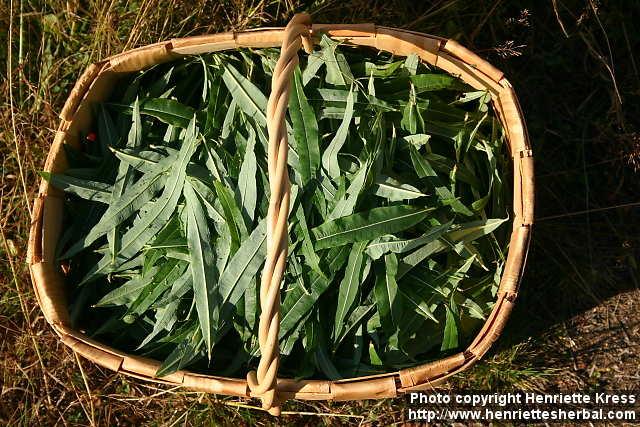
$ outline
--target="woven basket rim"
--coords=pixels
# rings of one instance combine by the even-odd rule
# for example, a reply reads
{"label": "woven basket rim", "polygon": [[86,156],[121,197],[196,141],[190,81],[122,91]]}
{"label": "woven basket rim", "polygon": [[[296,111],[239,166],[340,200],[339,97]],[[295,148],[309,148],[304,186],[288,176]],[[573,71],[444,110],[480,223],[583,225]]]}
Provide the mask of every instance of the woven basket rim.
{"label": "woven basket rim", "polygon": [[[451,356],[415,367],[383,374],[334,381],[278,379],[278,394],[284,398],[315,400],[354,400],[391,397],[414,390],[429,389],[469,367],[483,356],[500,334],[512,309],[525,265],[534,217],[534,183],[533,156],[520,106],[512,86],[502,72],[455,41],[411,31],[369,24],[313,24],[312,33],[323,32],[350,45],[369,47],[403,56],[415,53],[425,62],[459,77],[477,90],[489,90],[494,109],[505,130],[513,163],[513,225],[508,254],[494,306],[484,325],[467,349]],[[246,397],[251,397],[246,380],[199,374],[182,370],[161,378],[154,376],[160,362],[125,353],[93,340],[71,328],[66,304],[64,280],[55,261],[55,249],[62,227],[63,193],[42,180],[34,203],[27,258],[36,297],[46,319],[63,342],[79,354],[103,367],[145,380],[183,386],[200,391]],[[60,114],[61,120],[44,167],[48,172],[62,172],[67,166],[62,147],[63,143],[78,145],[78,131],[88,129],[91,119],[91,104],[104,99],[119,76],[187,55],[249,47],[274,47],[280,45],[284,28],[276,27],[172,39],[127,51],[90,65],[78,80]]]}

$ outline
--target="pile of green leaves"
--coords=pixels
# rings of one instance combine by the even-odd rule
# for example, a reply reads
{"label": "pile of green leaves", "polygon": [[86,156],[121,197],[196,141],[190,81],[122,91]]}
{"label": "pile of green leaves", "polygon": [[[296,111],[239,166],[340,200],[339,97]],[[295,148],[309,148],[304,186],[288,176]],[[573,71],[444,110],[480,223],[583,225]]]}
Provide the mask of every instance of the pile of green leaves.
{"label": "pile of green leaves", "polygon": [[[503,131],[490,109],[488,93],[471,89],[457,78],[429,68],[414,56],[399,58],[369,50],[347,48],[324,36],[313,55],[303,56],[292,82],[288,118],[292,199],[289,221],[290,253],[281,293],[281,374],[299,378],[316,377],[340,378],[376,373],[414,365],[462,348],[491,309],[505,257],[507,222]],[[95,135],[90,135],[79,150],[66,147],[70,168],[61,175],[43,174],[52,184],[67,191],[66,230],[59,245],[59,256],[67,265],[72,320],[78,328],[116,347],[163,360],[159,376],[183,368],[240,376],[257,364],[258,285],[266,250],[265,219],[269,194],[266,161],[266,96],[279,50],[265,49],[189,57],[135,74],[118,85],[111,101],[97,106]]]}

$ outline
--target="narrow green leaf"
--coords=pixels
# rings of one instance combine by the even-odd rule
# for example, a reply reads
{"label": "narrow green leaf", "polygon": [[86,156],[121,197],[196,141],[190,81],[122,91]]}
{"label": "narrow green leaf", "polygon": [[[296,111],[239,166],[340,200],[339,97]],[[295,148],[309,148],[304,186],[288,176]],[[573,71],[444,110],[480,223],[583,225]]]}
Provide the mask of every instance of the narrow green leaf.
{"label": "narrow green leaf", "polygon": [[194,330],[189,337],[179,344],[175,349],[163,362],[156,373],[156,376],[161,377],[171,374],[183,368],[201,355],[199,354],[204,343],[200,328],[194,328]]}
{"label": "narrow green leaf", "polygon": [[131,167],[144,174],[152,174],[155,172],[157,164],[162,160],[166,158],[167,156],[156,151],[151,150],[129,149],[113,149],[112,151],[119,160],[123,163],[125,163]]}
{"label": "narrow green leaf", "polygon": [[167,306],[170,302],[174,301],[179,300],[193,288],[193,281],[192,279],[191,268],[186,268],[181,276],[172,283],[170,291],[157,301],[154,306],[159,308]]}
{"label": "narrow green leaf", "polygon": [[153,281],[150,285],[146,287],[136,300],[130,306],[127,314],[131,314],[137,317],[141,316],[155,304],[165,292],[171,288],[173,282],[182,276],[184,272],[188,267],[187,263],[179,260],[170,260],[161,265],[158,271],[154,276]]}
{"label": "narrow green leaf", "polygon": [[395,254],[389,254],[385,256],[385,268],[384,272],[378,271],[374,288],[374,295],[383,328],[388,336],[394,335],[401,326],[402,306],[402,301],[400,297],[396,280],[398,262]]}
{"label": "narrow green leaf", "polygon": [[155,98],[159,97],[166,91],[174,71],[175,67],[170,67],[164,74],[151,85],[148,92],[147,97],[151,98]]}
{"label": "narrow green leaf", "polygon": [[464,83],[458,78],[454,76],[446,74],[442,74],[424,73],[424,74],[411,75],[410,80],[415,87],[417,93],[421,93],[429,91],[435,91],[445,89],[460,89],[464,88]]}
{"label": "narrow green leaf", "polygon": [[320,68],[324,63],[323,59],[321,54],[317,53],[313,53],[308,56],[307,66],[302,74],[302,82],[304,87],[315,77],[316,77],[318,72]]}
{"label": "narrow green leaf", "polygon": [[372,365],[377,366],[381,366],[384,364],[383,363],[375,348],[375,345],[371,342],[369,345],[369,358]]}
{"label": "narrow green leaf", "polygon": [[257,200],[257,183],[256,179],[257,163],[256,156],[254,151],[255,143],[255,134],[251,128],[249,128],[249,137],[246,144],[246,148],[243,160],[238,177],[238,190],[236,194],[238,200],[238,204],[242,207],[243,214],[249,219],[248,224],[252,223],[255,216],[255,211]]}
{"label": "narrow green leaf", "polygon": [[446,305],[446,318],[443,339],[442,344],[440,350],[445,351],[451,350],[457,348],[459,344],[458,337],[458,312],[457,307],[448,305]]}
{"label": "narrow green leaf", "polygon": [[60,174],[54,174],[47,172],[40,172],[40,175],[54,186],[68,193],[77,195],[77,196],[87,200],[103,203],[109,203],[111,196],[112,186],[106,183],[77,178],[71,176]]}
{"label": "narrow green leaf", "polygon": [[456,225],[453,230],[445,234],[441,239],[432,241],[421,247],[412,253],[405,256],[402,260],[399,269],[399,277],[401,277],[417,265],[429,257],[446,249],[458,242],[463,241],[466,243],[470,243],[477,239],[494,231],[502,224],[509,219],[490,219],[477,221]]}
{"label": "narrow green leaf", "polygon": [[129,131],[127,143],[127,147],[131,148],[140,147],[142,144],[142,136],[143,132],[141,120],[140,109],[140,103],[138,98],[136,96],[132,109],[132,123]]}
{"label": "narrow green leaf", "polygon": [[336,248],[332,248],[326,256],[325,264],[328,266],[327,278],[310,271],[309,276],[309,294],[297,287],[287,292],[281,307],[281,316],[280,338],[281,340],[289,336],[300,320],[306,316],[311,310],[320,296],[324,293],[329,286],[336,271],[340,269],[348,257],[349,251],[348,245]]}
{"label": "narrow green leaf", "polygon": [[226,187],[219,181],[214,181],[214,187],[223,210],[225,219],[229,227],[232,239],[232,252],[234,253],[240,245],[241,239],[247,235],[247,229],[240,210],[235,200],[232,190]]}
{"label": "narrow green leaf", "polygon": [[403,129],[411,134],[416,134],[418,130],[418,112],[415,98],[416,96],[415,92],[415,88],[412,83],[410,86],[410,95],[409,99],[404,108],[401,123],[402,130]]}
{"label": "narrow green leaf", "polygon": [[310,232],[307,225],[305,214],[302,204],[296,211],[296,218],[298,221],[300,231],[302,235],[301,253],[305,259],[305,263],[311,267],[315,272],[321,275],[324,275],[321,270],[320,265],[320,259],[315,250]]}
{"label": "narrow green leaf", "polygon": [[215,243],[216,257],[216,265],[221,275],[225,270],[231,253],[232,240],[228,225],[223,221],[221,222],[214,222],[215,227],[219,237],[217,238]]}
{"label": "narrow green leaf", "polygon": [[339,43],[332,40],[323,33],[320,43],[321,48],[322,46],[322,55],[326,68],[326,82],[330,84],[341,86],[348,86],[353,83],[354,79],[345,56],[338,50]]}
{"label": "narrow green leaf", "polygon": [[[231,133],[236,116],[236,112],[238,108],[238,101],[233,97],[225,114],[220,135],[223,140],[228,138]],[[261,126],[265,126],[261,123],[260,124]]]}
{"label": "narrow green leaf", "polygon": [[403,67],[408,71],[410,75],[416,75],[419,62],[419,58],[416,54],[412,54],[408,56],[404,62]]}
{"label": "narrow green leaf", "polygon": [[262,126],[266,127],[266,115],[267,99],[260,89],[245,77],[234,67],[229,63],[223,63],[224,72],[222,76],[224,83],[239,107],[244,113],[253,118]]}
{"label": "narrow green leaf", "polygon": [[97,307],[101,307],[125,305],[133,302],[147,285],[152,282],[156,269],[150,274],[143,276],[137,276],[125,283],[117,287],[99,300],[95,305]]}
{"label": "narrow green leaf", "polygon": [[108,146],[117,147],[119,144],[119,135],[116,127],[108,111],[104,105],[100,104],[98,108],[98,136],[103,155],[109,155]]}
{"label": "narrow green leaf", "polygon": [[413,288],[409,286],[399,286],[398,289],[400,294],[408,307],[411,307],[414,311],[427,320],[431,320],[438,323],[438,319],[434,316],[433,311],[429,304],[420,294],[413,290]]}
{"label": "narrow green leaf", "polygon": [[403,61],[396,61],[391,63],[385,64],[377,64],[367,61],[364,64],[364,74],[370,76],[381,78],[386,78],[390,77],[394,74],[400,69],[403,64]]}
{"label": "narrow green leaf", "polygon": [[351,309],[355,301],[358,294],[358,289],[361,282],[361,274],[363,259],[363,252],[368,242],[358,242],[353,245],[347,263],[344,276],[339,286],[338,303],[335,316],[334,327],[334,337],[339,337],[344,326],[344,321]]}
{"label": "narrow green leaf", "polygon": [[263,263],[266,255],[266,223],[263,219],[249,236],[242,244],[229,263],[220,277],[218,286],[222,301],[223,307],[221,317],[215,321],[219,324],[225,322],[229,313],[224,311],[229,307],[235,306],[240,298],[244,293]]}
{"label": "narrow green leaf", "polygon": [[159,334],[163,331],[171,328],[177,320],[177,316],[176,314],[178,306],[180,302],[179,300],[172,300],[163,307],[159,308],[156,312],[156,319],[151,334],[150,332],[136,349],[138,350],[144,347],[148,344]]}
{"label": "narrow green leaf", "polygon": [[172,167],[172,172],[168,179],[161,195],[154,203],[152,208],[145,214],[141,216],[140,220],[123,235],[120,251],[120,255],[126,259],[134,256],[164,225],[169,219],[175,210],[185,182],[187,165],[196,148],[197,137],[194,117],[189,125],[186,136],[177,158],[176,162]]}
{"label": "narrow green leaf", "polygon": [[443,236],[451,227],[453,220],[446,223],[429,229],[426,233],[419,237],[415,238],[399,238],[392,235],[388,235],[382,236],[368,244],[366,252],[373,260],[378,259],[383,255],[389,252],[397,253],[405,253],[436,240]]}
{"label": "narrow green leaf", "polygon": [[289,106],[289,114],[291,118],[295,139],[296,149],[299,159],[297,171],[300,175],[302,179],[302,183],[305,184],[315,177],[320,164],[320,155],[318,125],[315,114],[304,93],[301,77],[300,69],[296,68],[294,74],[294,80],[291,86],[291,92]]}
{"label": "narrow green leaf", "polygon": [[447,239],[453,242],[463,241],[470,242],[475,240],[494,231],[509,219],[507,218],[502,219],[498,218],[496,219],[489,219],[470,222],[459,225],[457,228],[446,235]]}
{"label": "narrow green leaf", "polygon": [[334,339],[335,348],[351,333],[360,325],[364,323],[369,316],[373,315],[376,307],[374,303],[370,305],[364,305],[356,307],[351,313],[344,326],[342,329],[342,333]]}
{"label": "narrow green leaf", "polygon": [[356,173],[346,191],[346,195],[337,202],[334,208],[327,218],[331,220],[351,215],[355,209],[357,201],[361,194],[365,186],[367,176],[370,164],[366,161]]}
{"label": "narrow green leaf", "polygon": [[408,200],[426,196],[427,195],[423,193],[415,187],[409,184],[400,182],[393,178],[385,175],[379,174],[376,178],[374,185],[374,190],[376,195],[387,199],[390,201],[395,201]]}
{"label": "narrow green leaf", "polygon": [[164,185],[166,178],[164,171],[171,166],[167,161],[165,164],[159,165],[158,170],[154,173],[143,177],[130,187],[116,204],[110,206],[101,218],[99,222],[84,236],[64,253],[60,258],[68,258],[76,254],[89,246],[99,238],[104,235],[114,227],[127,219],[144,205],[149,202]]}
{"label": "narrow green leaf", "polygon": [[426,218],[433,208],[420,208],[404,205],[382,207],[340,218],[327,222],[311,230],[316,240],[315,248],[320,249],[343,245],[348,243],[374,239],[386,234],[398,232],[413,226]]}
{"label": "narrow green leaf", "polygon": [[191,107],[172,99],[158,98],[152,98],[150,99],[146,99],[140,106],[140,113],[154,117],[167,124],[182,128],[187,128],[196,111]]}
{"label": "narrow green leaf", "polygon": [[[118,166],[118,170],[111,194],[110,205],[117,203],[122,197],[127,187],[130,187],[134,180],[134,172],[128,164],[121,162]],[[140,145],[142,128],[140,115],[138,98],[136,97],[133,107],[132,123],[128,137],[127,143],[127,147],[133,148]],[[112,260],[115,264],[121,244],[121,234],[120,225],[118,224],[108,233],[107,237],[110,249]]]}
{"label": "narrow green leaf", "polygon": [[220,302],[217,290],[217,274],[214,255],[211,245],[211,237],[207,222],[207,217],[200,201],[195,191],[187,181],[184,190],[188,222],[187,227],[187,240],[191,262],[190,267],[193,280],[194,296],[200,327],[209,358],[211,358],[211,352],[213,345],[213,321],[219,308]]}
{"label": "narrow green leaf", "polygon": [[321,345],[317,347],[314,355],[317,365],[320,369],[329,379],[334,381],[339,380],[343,378],[340,374],[338,370],[332,361],[325,347]]}
{"label": "narrow green leaf", "polygon": [[322,164],[329,176],[335,179],[340,175],[340,170],[337,156],[347,139],[349,128],[354,112],[354,105],[353,86],[351,86],[350,92],[342,121],[332,140],[322,155]]}
{"label": "narrow green leaf", "polygon": [[443,185],[436,173],[427,160],[423,157],[420,154],[414,146],[410,146],[411,159],[417,174],[421,178],[427,178],[431,186],[433,186],[440,201],[445,205],[450,205],[453,211],[468,216],[472,216],[473,212],[469,210],[466,206],[455,197],[447,187]]}

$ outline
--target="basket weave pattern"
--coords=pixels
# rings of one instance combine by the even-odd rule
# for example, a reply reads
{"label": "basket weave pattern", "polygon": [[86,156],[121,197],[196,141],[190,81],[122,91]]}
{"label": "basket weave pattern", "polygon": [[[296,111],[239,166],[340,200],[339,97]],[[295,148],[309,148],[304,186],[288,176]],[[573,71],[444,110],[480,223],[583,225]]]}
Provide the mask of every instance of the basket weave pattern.
{"label": "basket weave pattern", "polygon": [[[141,379],[181,386],[204,392],[245,397],[258,396],[263,398],[264,406],[277,408],[278,402],[291,398],[310,400],[354,400],[393,397],[414,390],[429,389],[453,375],[466,369],[482,357],[501,333],[514,304],[525,263],[534,219],[534,180],[533,157],[520,107],[512,86],[499,70],[454,41],[410,31],[367,24],[340,25],[314,24],[309,27],[311,36],[324,33],[349,45],[370,47],[403,56],[415,53],[425,62],[459,77],[477,90],[487,90],[491,95],[494,109],[505,130],[513,163],[513,226],[507,259],[493,309],[477,336],[465,351],[434,362],[390,373],[335,381],[276,379],[277,363],[277,344],[274,357],[263,360],[254,381],[205,375],[186,371],[179,371],[161,378],[155,376],[160,362],[119,351],[89,338],[81,332],[71,328],[67,306],[65,279],[55,258],[55,251],[62,229],[64,193],[42,180],[34,205],[27,258],[37,299],[46,319],[63,342],[80,355],[106,368]],[[81,134],[89,131],[92,123],[91,105],[107,99],[113,86],[124,75],[191,54],[197,54],[248,47],[257,48],[282,46],[286,31],[282,28],[262,28],[240,32],[232,32],[170,40],[121,53],[89,66],[76,83],[60,115],[61,120],[44,167],[47,172],[63,173],[68,167],[63,148],[64,143],[79,147]],[[274,281],[279,285],[281,277],[272,277],[268,287],[261,283],[261,308]],[[282,191],[274,206],[288,205],[288,191]],[[302,31],[300,27],[294,42],[296,62]],[[286,149],[286,132],[274,130],[269,139],[284,135]],[[288,96],[288,85],[281,85],[282,92]],[[259,343],[266,345],[268,330]],[[285,172],[280,178],[288,184],[288,178]],[[276,309],[271,318],[279,318]],[[283,146],[280,138],[276,147]],[[276,258],[282,258],[282,249]]]}

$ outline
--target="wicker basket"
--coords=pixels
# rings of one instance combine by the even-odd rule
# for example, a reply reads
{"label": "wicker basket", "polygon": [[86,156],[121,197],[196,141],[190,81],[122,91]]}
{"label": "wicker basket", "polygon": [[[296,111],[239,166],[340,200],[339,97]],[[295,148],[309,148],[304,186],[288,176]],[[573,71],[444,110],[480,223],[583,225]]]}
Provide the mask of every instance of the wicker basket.
{"label": "wicker basket", "polygon": [[111,89],[122,76],[187,55],[249,47],[254,48],[273,47],[295,42],[295,61],[301,44],[300,35],[306,30],[306,49],[313,35],[323,32],[350,45],[370,47],[403,56],[415,53],[425,62],[459,77],[477,90],[489,90],[494,108],[505,129],[513,162],[513,226],[507,259],[493,310],[477,336],[466,350],[444,359],[386,374],[335,381],[313,380],[274,379],[271,392],[278,397],[265,404],[265,390],[256,390],[256,385],[244,379],[216,377],[185,371],[179,371],[161,378],[155,376],[160,362],[124,353],[94,340],[71,328],[66,300],[65,279],[54,255],[62,227],[64,194],[42,180],[34,205],[27,258],[37,299],[45,317],[63,342],[79,354],[103,367],[141,379],[181,386],[204,392],[245,397],[262,397],[264,407],[274,414],[279,413],[278,403],[290,398],[309,400],[356,400],[394,397],[410,391],[427,389],[466,369],[483,356],[500,334],[513,307],[526,259],[534,216],[534,181],[533,158],[523,117],[513,88],[500,71],[455,41],[404,30],[367,24],[341,25],[319,24],[310,25],[305,21],[300,31],[291,37],[291,24],[286,28],[267,28],[169,40],[121,53],[89,66],[76,83],[60,115],[61,121],[45,164],[45,171],[61,173],[68,167],[62,143],[79,146],[79,134],[88,132],[92,122],[91,105],[107,99]]}

